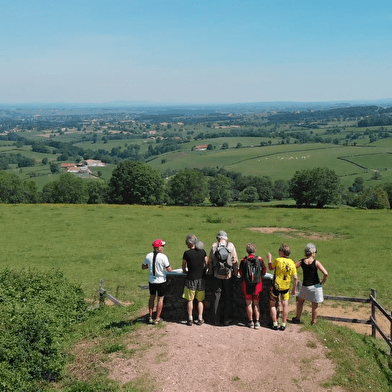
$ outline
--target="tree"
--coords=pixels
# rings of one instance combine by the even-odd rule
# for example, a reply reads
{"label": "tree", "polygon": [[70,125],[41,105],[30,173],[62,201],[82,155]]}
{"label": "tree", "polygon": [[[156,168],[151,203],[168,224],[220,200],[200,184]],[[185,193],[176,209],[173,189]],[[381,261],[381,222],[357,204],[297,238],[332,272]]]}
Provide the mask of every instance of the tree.
{"label": "tree", "polygon": [[364,179],[361,177],[356,177],[351,187],[349,187],[349,191],[354,193],[358,193],[363,192],[364,188]]}
{"label": "tree", "polygon": [[168,182],[168,194],[170,203],[177,205],[199,205],[203,203],[208,195],[206,178],[204,176],[199,170],[185,169],[175,174]]}
{"label": "tree", "polygon": [[77,204],[81,204],[86,202],[88,198],[87,191],[84,183],[82,179],[70,173],[65,173],[60,176],[58,180],[51,182],[43,186],[42,194],[42,198],[44,203],[54,203]]}
{"label": "tree", "polygon": [[257,192],[257,188],[253,186],[248,186],[241,192],[239,196],[239,200],[243,202],[247,202],[249,203],[254,202],[259,199],[259,196]]}
{"label": "tree", "polygon": [[289,191],[289,184],[287,181],[283,180],[276,180],[274,183],[273,195],[273,199],[278,200],[282,200],[287,198],[290,196]]}
{"label": "tree", "polygon": [[301,206],[310,207],[311,205],[315,205],[319,208],[321,208],[327,204],[334,204],[339,203],[341,199],[342,187],[338,176],[333,170],[326,168],[316,168],[312,169],[297,171],[294,176],[290,181],[290,185],[289,189],[290,195],[296,202],[297,206]]}
{"label": "tree", "polygon": [[208,184],[209,192],[209,198],[212,204],[216,206],[224,206],[230,201],[232,193],[231,189],[232,185],[232,181],[230,178],[226,177],[221,174],[217,174],[216,176],[210,179]]}
{"label": "tree", "polygon": [[26,182],[21,180],[18,176],[13,173],[9,174],[5,172],[0,172],[0,203],[8,203],[12,204],[17,203],[36,203],[38,198],[38,194],[36,186],[34,182]]}
{"label": "tree", "polygon": [[50,170],[52,174],[58,173],[60,169],[58,164],[52,163],[50,165]]}
{"label": "tree", "polygon": [[86,185],[88,196],[87,204],[100,204],[105,202],[107,194],[108,188],[108,187],[107,183],[101,180],[93,180],[87,182]]}
{"label": "tree", "polygon": [[390,205],[387,192],[383,189],[380,188],[376,189],[370,188],[366,188],[362,194],[358,195],[358,206],[363,208],[374,209],[381,209],[390,208]]}
{"label": "tree", "polygon": [[160,204],[164,199],[164,183],[159,172],[144,163],[135,161],[125,160],[120,162],[114,170],[110,179],[108,195],[110,203],[119,204],[145,204],[149,205],[156,204]]}

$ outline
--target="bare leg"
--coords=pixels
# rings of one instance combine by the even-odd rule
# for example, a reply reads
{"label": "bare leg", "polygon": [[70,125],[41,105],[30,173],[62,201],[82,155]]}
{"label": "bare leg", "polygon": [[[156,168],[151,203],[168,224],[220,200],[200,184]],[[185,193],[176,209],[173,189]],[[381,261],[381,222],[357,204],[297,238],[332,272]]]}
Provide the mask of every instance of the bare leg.
{"label": "bare leg", "polygon": [[305,299],[298,297],[297,298],[297,304],[296,315],[297,319],[300,319],[302,313],[305,300]]}
{"label": "bare leg", "polygon": [[260,311],[259,300],[257,299],[258,300],[253,300],[253,305],[255,320],[260,320]]}
{"label": "bare leg", "polygon": [[312,302],[312,319],[311,323],[314,324],[316,321],[317,317],[317,313],[318,303]]}
{"label": "bare leg", "polygon": [[159,320],[161,315],[161,313],[163,309],[163,304],[164,296],[160,297],[158,297],[157,310],[156,315],[156,319]]}
{"label": "bare leg", "polygon": [[191,301],[187,301],[187,307],[188,317],[189,319],[193,317],[193,300],[189,300]]}
{"label": "bare leg", "polygon": [[149,304],[149,317],[152,318],[153,316],[153,312],[155,300],[155,295],[150,295]]}
{"label": "bare leg", "polygon": [[246,310],[247,316],[249,321],[253,321],[252,303],[252,300],[246,300]]}
{"label": "bare leg", "polygon": [[276,301],[274,300],[270,300],[270,315],[273,322],[277,322],[277,316]]}
{"label": "bare leg", "polygon": [[203,319],[203,315],[204,305],[203,301],[198,301],[198,316],[199,320],[202,320]]}
{"label": "bare leg", "polygon": [[282,303],[282,323],[286,323],[288,314],[288,300],[283,300]]}

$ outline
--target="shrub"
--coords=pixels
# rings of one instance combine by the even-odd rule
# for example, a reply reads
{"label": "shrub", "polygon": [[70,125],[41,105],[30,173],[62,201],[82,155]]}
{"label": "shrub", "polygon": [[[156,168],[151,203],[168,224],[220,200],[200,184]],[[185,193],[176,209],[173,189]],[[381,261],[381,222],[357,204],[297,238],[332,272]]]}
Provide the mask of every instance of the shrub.
{"label": "shrub", "polygon": [[39,273],[22,271],[18,272],[7,270],[0,273],[0,385],[2,391],[36,391],[36,383],[56,380],[59,376],[64,364],[64,357],[62,353],[62,346],[73,324],[82,320],[86,313],[86,305],[83,292],[79,286],[67,282],[61,273],[57,271],[53,273]]}

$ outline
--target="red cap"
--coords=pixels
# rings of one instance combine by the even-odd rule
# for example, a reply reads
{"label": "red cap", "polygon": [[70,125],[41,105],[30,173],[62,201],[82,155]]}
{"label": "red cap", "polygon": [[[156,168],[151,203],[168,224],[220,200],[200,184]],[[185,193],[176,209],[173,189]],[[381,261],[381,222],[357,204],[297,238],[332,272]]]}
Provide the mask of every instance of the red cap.
{"label": "red cap", "polygon": [[160,239],[156,239],[153,243],[152,246],[155,248],[159,248],[157,247],[163,246],[167,243],[165,242]]}

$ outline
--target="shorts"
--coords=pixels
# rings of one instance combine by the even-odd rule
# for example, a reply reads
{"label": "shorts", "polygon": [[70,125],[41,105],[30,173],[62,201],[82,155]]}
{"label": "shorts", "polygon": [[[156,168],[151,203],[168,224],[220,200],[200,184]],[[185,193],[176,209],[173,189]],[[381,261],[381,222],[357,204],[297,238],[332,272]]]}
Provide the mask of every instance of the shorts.
{"label": "shorts", "polygon": [[269,290],[269,296],[271,301],[275,301],[278,302],[280,298],[282,301],[287,300],[288,300],[290,295],[289,290],[290,289],[284,290],[278,290],[272,285]]}
{"label": "shorts", "polygon": [[299,281],[298,283],[298,297],[302,298],[302,299],[317,303],[322,303],[324,299],[323,294],[323,290],[321,284],[317,284],[309,286],[303,286]]}
{"label": "shorts", "polygon": [[205,279],[196,279],[194,280],[186,280],[183,295],[182,297],[186,300],[191,301],[195,298],[199,301],[203,301],[205,298]]}
{"label": "shorts", "polygon": [[188,301],[192,301],[196,298],[197,301],[203,301],[205,298],[205,290],[201,291],[197,290],[192,290],[185,286],[182,298],[186,299]]}
{"label": "shorts", "polygon": [[158,297],[163,297],[165,294],[166,290],[166,286],[167,286],[166,282],[162,282],[164,283],[149,283],[149,287],[150,295],[158,295]]}
{"label": "shorts", "polygon": [[260,294],[262,290],[262,281],[261,281],[255,285],[254,293],[252,294],[248,294],[246,282],[244,281],[242,281],[242,291],[244,295],[245,300],[251,300],[256,301],[254,300],[259,300]]}

